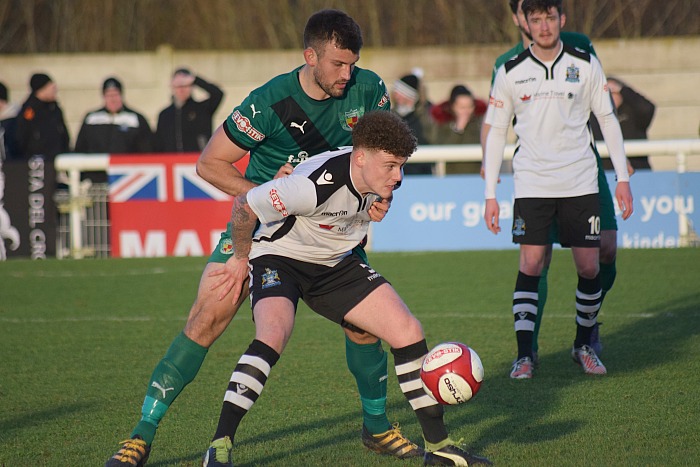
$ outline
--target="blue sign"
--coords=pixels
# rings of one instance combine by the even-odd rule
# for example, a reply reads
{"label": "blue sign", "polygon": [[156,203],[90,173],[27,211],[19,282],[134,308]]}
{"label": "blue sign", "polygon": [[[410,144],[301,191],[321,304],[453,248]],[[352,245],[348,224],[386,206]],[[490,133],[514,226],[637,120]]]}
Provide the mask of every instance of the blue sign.
{"label": "blue sign", "polygon": [[[501,206],[500,223],[502,230],[497,236],[488,231],[483,220],[484,202],[484,181],[477,175],[450,175],[445,177],[407,176],[400,189],[396,191],[389,213],[381,223],[372,223],[371,246],[372,251],[434,251],[499,249],[518,248],[512,242],[511,232],[513,197],[513,175],[502,175],[497,190],[497,198]],[[625,222],[618,215],[618,247],[623,248],[673,248],[681,246],[681,228],[685,228],[690,235],[694,234],[693,226],[700,229],[700,213],[694,209],[695,199],[700,199],[700,172],[687,173],[640,171],[633,175],[631,183],[634,200],[634,214]],[[608,181],[614,198],[615,181],[614,172],[609,172]]]}

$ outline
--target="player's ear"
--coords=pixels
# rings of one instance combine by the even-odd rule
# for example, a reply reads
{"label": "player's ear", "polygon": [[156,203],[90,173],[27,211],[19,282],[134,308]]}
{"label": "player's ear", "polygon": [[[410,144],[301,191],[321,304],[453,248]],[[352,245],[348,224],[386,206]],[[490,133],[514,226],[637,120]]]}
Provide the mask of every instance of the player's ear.
{"label": "player's ear", "polygon": [[364,164],[366,160],[366,154],[364,150],[360,148],[358,148],[353,150],[353,156],[355,159],[358,166],[362,167]]}
{"label": "player's ear", "polygon": [[563,28],[566,22],[566,16],[563,12],[560,17],[560,29],[564,29]]}
{"label": "player's ear", "polygon": [[313,48],[309,47],[303,51],[304,58],[307,65],[312,66],[316,66],[317,62],[318,62],[318,58],[317,54]]}

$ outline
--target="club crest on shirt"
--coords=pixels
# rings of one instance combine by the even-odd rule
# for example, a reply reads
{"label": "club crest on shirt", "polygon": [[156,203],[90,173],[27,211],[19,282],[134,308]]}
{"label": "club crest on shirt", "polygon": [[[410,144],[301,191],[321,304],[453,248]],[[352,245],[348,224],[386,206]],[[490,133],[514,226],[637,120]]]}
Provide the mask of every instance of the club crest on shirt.
{"label": "club crest on shirt", "polygon": [[265,268],[266,273],[262,274],[262,290],[267,288],[276,286],[281,285],[281,281],[278,274],[277,270],[272,270],[268,268]]}
{"label": "club crest on shirt", "polygon": [[231,255],[233,252],[233,247],[232,240],[228,238],[226,240],[225,238],[221,244],[220,251],[220,253],[227,255]]}
{"label": "club crest on shirt", "polygon": [[514,220],[513,228],[511,233],[515,236],[521,236],[525,235],[526,228],[526,224],[523,218],[518,217],[518,218]]}
{"label": "club crest on shirt", "polygon": [[576,83],[580,82],[580,69],[573,64],[566,68],[566,81],[569,82]]}
{"label": "club crest on shirt", "polygon": [[361,116],[365,113],[364,111],[364,107],[360,107],[359,109],[355,109],[339,114],[340,120],[341,125],[344,130],[348,131],[352,131],[352,130]]}

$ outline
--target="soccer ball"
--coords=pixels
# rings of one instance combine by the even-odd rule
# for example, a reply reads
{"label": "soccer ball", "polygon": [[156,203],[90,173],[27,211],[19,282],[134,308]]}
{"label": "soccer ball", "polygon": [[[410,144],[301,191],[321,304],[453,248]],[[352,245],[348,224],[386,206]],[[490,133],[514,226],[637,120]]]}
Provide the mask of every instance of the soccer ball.
{"label": "soccer ball", "polygon": [[428,394],[441,404],[446,405],[457,405],[467,402],[479,391],[484,375],[483,367],[479,357],[475,351],[463,343],[447,342],[438,345],[428,352],[423,362],[420,375],[423,387]]}

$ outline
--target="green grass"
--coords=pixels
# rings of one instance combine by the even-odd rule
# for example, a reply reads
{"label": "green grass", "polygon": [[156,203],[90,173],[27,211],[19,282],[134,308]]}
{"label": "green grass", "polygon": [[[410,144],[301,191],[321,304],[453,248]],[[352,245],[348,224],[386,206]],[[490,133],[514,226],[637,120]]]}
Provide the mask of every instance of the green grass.
{"label": "green grass", "polygon": [[[541,367],[532,381],[511,381],[507,375],[516,350],[510,309],[517,264],[517,251],[410,254],[371,254],[372,266],[389,278],[422,323],[430,346],[453,339],[468,343],[480,354],[487,375],[480,393],[465,406],[446,408],[446,421],[452,435],[502,466],[700,465],[700,249],[623,250],[618,253],[618,279],[601,312],[604,361],[610,374],[601,378],[587,377],[569,358],[574,332],[573,296],[576,280],[569,250],[556,250],[550,274],[549,298],[540,340]],[[201,258],[166,258],[158,259],[0,262],[0,466],[101,466],[137,421],[150,372],[184,324],[205,261]],[[354,381],[345,366],[343,334],[339,328],[303,307],[299,311],[295,332],[282,360],[276,366],[262,396],[239,429],[234,459],[237,465],[319,466],[420,465],[376,456],[360,446],[360,409]],[[181,394],[160,427],[148,466],[196,466],[215,429],[224,389],[234,365],[254,335],[247,304],[210,351],[197,379]],[[388,413],[412,439],[421,440],[418,424],[400,392],[390,364]]]}

